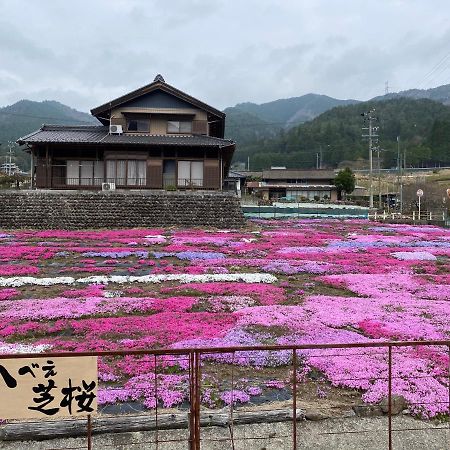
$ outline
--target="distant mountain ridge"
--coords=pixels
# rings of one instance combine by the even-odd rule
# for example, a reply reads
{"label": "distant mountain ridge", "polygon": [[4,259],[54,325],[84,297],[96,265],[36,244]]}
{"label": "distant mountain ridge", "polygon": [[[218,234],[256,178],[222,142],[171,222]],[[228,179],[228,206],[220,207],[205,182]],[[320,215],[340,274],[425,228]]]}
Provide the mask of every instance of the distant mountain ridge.
{"label": "distant mountain ridge", "polygon": [[442,103],[446,105],[450,105],[450,84],[446,84],[438,87],[427,89],[411,89],[403,91],[396,93],[389,93],[382,96],[378,96],[373,98],[374,101],[387,100],[398,98],[426,99],[433,100]]}
{"label": "distant mountain ridge", "polygon": [[269,123],[278,125],[281,127],[292,125],[311,120],[324,112],[337,106],[341,106],[351,104],[358,103],[358,100],[340,100],[324,95],[310,93],[302,96],[284,99],[280,99],[265,103],[257,104],[249,102],[237,104],[236,106],[225,110],[226,113],[232,113],[237,109],[252,114]]}
{"label": "distant mountain ridge", "polygon": [[[224,110],[227,115],[225,136],[236,141],[238,145],[235,159],[243,161],[249,156],[272,140],[276,142],[283,134],[288,133],[292,136],[291,131],[297,129],[301,123],[307,124],[328,112],[335,109],[340,115],[341,108],[361,104],[361,108],[366,108],[366,104],[354,99],[342,100],[323,95],[311,93],[302,96],[276,100],[260,104],[250,102],[240,103]],[[25,100],[21,100],[14,104],[0,108],[0,148],[0,157],[6,153],[8,141],[13,141],[39,128],[44,123],[75,125],[99,125],[98,121],[90,114],[78,111],[56,101],[47,100],[40,102]],[[412,89],[373,98],[370,103],[404,99],[428,99],[446,105],[450,105],[450,84],[430,89]],[[29,165],[28,157],[25,153],[17,151],[17,163],[25,168]],[[321,138],[319,130],[314,127],[314,133],[309,136],[311,142],[320,142]],[[341,125],[341,133],[349,133],[344,120]],[[357,109],[346,110],[353,114]],[[323,124],[328,123],[325,114]],[[266,151],[273,146],[267,144]],[[427,110],[426,117],[431,117]],[[266,166],[270,160],[266,158]]]}
{"label": "distant mountain ridge", "polygon": [[[20,137],[30,133],[40,128],[43,123],[52,124],[83,125],[99,125],[98,120],[89,114],[78,111],[56,101],[45,101],[39,102],[27,100],[20,100],[14,104],[0,108],[0,150],[0,161],[3,162],[1,156],[6,154],[7,148],[7,144],[10,140],[14,142]],[[25,169],[29,167],[29,157],[20,150],[16,152],[16,162],[20,167]]]}
{"label": "distant mountain ridge", "polygon": [[228,107],[224,111],[227,115],[225,134],[227,138],[231,138],[235,140],[239,146],[251,145],[256,140],[272,138],[281,131],[311,120],[323,113],[337,106],[343,106],[358,103],[358,100],[340,100],[324,95],[310,93],[303,96],[277,100],[261,104],[256,104],[251,102],[241,103],[233,107]]}

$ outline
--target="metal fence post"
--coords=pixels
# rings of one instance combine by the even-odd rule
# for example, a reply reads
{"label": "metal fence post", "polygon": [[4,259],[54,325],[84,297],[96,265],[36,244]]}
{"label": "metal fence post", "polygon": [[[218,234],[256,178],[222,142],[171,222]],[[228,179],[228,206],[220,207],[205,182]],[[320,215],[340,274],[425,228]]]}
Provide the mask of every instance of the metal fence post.
{"label": "metal fence post", "polygon": [[[448,345],[448,353],[447,353],[449,357],[448,370],[447,380],[448,382],[448,413],[450,417],[450,345]],[[450,431],[450,421],[449,423],[449,433]]]}
{"label": "metal fence post", "polygon": [[157,379],[158,375],[157,370],[157,355],[154,355],[154,365],[155,385],[154,384],[155,392],[155,424],[156,428],[155,432],[156,448],[158,448],[159,438],[158,414],[158,384]]}
{"label": "metal fence post", "polygon": [[293,450],[297,450],[297,356],[296,349],[293,349]]}
{"label": "metal fence post", "polygon": [[88,450],[92,450],[92,421],[90,413],[87,417],[87,441],[88,439],[87,446]]}
{"label": "metal fence post", "polygon": [[392,347],[393,346],[389,345],[388,350],[388,446],[389,450],[392,450]]}
{"label": "metal fence post", "polygon": [[193,349],[189,354],[190,383],[190,404],[189,425],[190,429],[189,450],[199,450],[200,446],[199,437],[199,429],[198,416],[199,406],[197,403],[198,394],[197,390],[198,374],[198,355]]}
{"label": "metal fence post", "polygon": [[201,403],[200,396],[200,353],[197,351],[194,352],[195,368],[195,390],[194,394],[195,398],[195,433],[196,437],[195,442],[195,450],[200,450],[200,401]]}

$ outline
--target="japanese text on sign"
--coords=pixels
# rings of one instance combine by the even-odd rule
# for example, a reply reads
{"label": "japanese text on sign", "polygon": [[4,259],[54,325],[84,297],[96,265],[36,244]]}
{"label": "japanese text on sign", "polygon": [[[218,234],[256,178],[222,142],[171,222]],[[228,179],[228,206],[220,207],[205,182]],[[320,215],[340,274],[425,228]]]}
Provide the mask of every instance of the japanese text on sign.
{"label": "japanese text on sign", "polygon": [[97,357],[58,357],[54,358],[40,358],[6,359],[0,360],[0,417],[6,419],[65,417],[93,414],[97,411],[97,387],[98,383],[97,370]]}

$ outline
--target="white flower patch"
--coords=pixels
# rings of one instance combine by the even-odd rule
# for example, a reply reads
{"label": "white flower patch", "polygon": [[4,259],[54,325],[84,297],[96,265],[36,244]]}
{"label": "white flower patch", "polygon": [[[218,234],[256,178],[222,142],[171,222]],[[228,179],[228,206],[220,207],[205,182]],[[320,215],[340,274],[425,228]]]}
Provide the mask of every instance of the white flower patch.
{"label": "white flower patch", "polygon": [[165,236],[161,235],[146,235],[144,239],[144,244],[148,245],[157,244],[161,244],[166,243],[167,239]]}
{"label": "white flower patch", "polygon": [[103,293],[103,297],[108,298],[119,298],[123,296],[125,294],[121,291],[117,290],[115,291],[104,291]]}
{"label": "white flower patch", "polygon": [[33,277],[0,277],[0,287],[18,287],[26,285],[37,285],[46,286],[62,284],[72,284],[76,283],[87,284],[104,284],[115,283],[119,284],[130,283],[149,283],[151,284],[169,281],[177,281],[181,283],[197,283],[220,282],[268,283],[269,284],[276,282],[277,278],[273,275],[266,273],[246,273],[232,274],[226,273],[224,274],[168,274],[135,276],[91,276],[76,279],[72,277],[39,278]]}
{"label": "white flower patch", "polygon": [[72,284],[76,282],[75,278],[71,277],[59,277],[47,278],[25,277],[0,277],[0,287],[18,287],[26,285],[35,285],[48,286],[62,284]]}
{"label": "white flower patch", "polygon": [[394,252],[390,255],[399,260],[412,261],[436,261],[437,258],[432,253],[425,251],[418,251],[414,252]]}
{"label": "white flower patch", "polygon": [[41,353],[52,348],[52,346],[48,344],[30,345],[15,343],[11,344],[2,342],[0,342],[0,353],[4,354],[33,353]]}

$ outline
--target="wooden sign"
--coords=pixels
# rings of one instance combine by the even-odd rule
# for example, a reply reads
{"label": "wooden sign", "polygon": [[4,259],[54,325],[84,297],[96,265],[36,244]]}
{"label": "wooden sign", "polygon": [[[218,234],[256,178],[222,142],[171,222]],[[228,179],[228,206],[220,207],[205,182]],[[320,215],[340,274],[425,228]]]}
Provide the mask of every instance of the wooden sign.
{"label": "wooden sign", "polygon": [[0,417],[4,419],[20,419],[31,418],[35,419],[80,416],[97,413],[97,387],[98,383],[97,362],[97,357],[84,357],[29,358],[5,359],[0,360]]}

